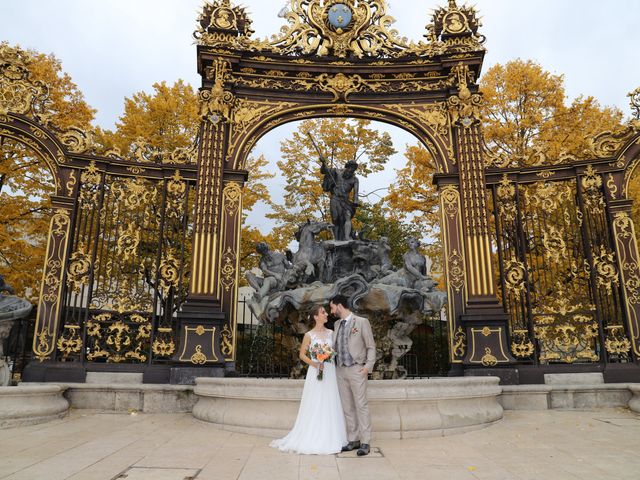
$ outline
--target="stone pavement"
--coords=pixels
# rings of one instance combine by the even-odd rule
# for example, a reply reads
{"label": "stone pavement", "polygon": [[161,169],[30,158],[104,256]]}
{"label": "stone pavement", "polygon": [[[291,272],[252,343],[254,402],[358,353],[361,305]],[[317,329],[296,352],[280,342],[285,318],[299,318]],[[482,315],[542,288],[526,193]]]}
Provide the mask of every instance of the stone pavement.
{"label": "stone pavement", "polygon": [[47,480],[65,479],[84,480],[192,480],[256,479],[298,480],[311,479],[334,480],[386,479],[507,480],[640,479],[640,417],[624,409],[571,411],[506,411],[503,421],[485,429],[457,435],[411,440],[374,440],[373,445],[380,453],[364,458],[354,457],[350,454],[337,456],[302,456],[282,453],[268,447],[269,439],[218,430],[209,424],[196,420],[189,414],[127,414],[81,410],[73,410],[66,418],[41,425],[0,430],[0,479]]}

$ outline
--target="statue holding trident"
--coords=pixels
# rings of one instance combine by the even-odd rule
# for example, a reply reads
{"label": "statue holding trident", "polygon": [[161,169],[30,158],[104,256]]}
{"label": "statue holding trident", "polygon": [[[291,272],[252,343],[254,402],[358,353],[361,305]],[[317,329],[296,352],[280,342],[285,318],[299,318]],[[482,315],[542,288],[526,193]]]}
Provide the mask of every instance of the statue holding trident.
{"label": "statue holding trident", "polygon": [[340,241],[352,239],[352,219],[359,204],[358,197],[359,182],[355,174],[358,165],[356,161],[351,160],[346,163],[343,169],[330,168],[311,134],[307,132],[312,143],[318,154],[321,165],[321,172],[324,176],[322,184],[323,191],[330,193],[330,211],[332,222],[334,226],[334,239]]}

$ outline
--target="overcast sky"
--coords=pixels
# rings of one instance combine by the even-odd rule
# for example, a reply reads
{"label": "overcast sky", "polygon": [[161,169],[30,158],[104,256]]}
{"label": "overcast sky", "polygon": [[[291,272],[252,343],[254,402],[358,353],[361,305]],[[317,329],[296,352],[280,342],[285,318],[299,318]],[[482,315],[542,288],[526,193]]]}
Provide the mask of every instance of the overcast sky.
{"label": "overcast sky", "polygon": [[[197,87],[201,83],[196,71],[196,53],[192,35],[202,0],[0,0],[0,39],[46,53],[53,53],[62,61],[63,66],[84,93],[89,104],[98,110],[95,124],[112,129],[123,109],[124,99],[139,91],[150,91],[153,82],[183,79]],[[640,0],[478,0],[473,2],[483,19],[481,31],[488,39],[484,70],[495,64],[518,58],[535,60],[551,73],[564,75],[569,102],[578,95],[593,95],[604,105],[615,105],[629,115],[627,93],[640,86]],[[389,0],[390,12],[397,20],[396,27],[401,35],[417,40],[421,39],[433,8],[446,4],[447,0]],[[257,36],[263,37],[277,32],[283,21],[276,16],[286,0],[246,0],[240,3],[248,7]],[[272,162],[277,159],[280,139],[287,136],[293,126],[281,127],[263,138],[256,147],[255,153],[265,153]],[[406,143],[416,143],[411,136],[393,127],[385,128],[392,133],[397,149],[402,152]],[[394,180],[389,176],[366,181],[361,190],[371,191]],[[276,179],[270,187],[275,195],[282,184]],[[399,155],[394,164],[401,167],[402,159]],[[263,215],[261,210],[255,221]]]}

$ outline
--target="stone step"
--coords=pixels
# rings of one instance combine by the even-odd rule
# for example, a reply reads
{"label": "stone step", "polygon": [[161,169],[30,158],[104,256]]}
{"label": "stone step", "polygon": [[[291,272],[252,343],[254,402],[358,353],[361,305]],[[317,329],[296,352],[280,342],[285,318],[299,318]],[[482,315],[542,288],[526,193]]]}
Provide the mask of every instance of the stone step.
{"label": "stone step", "polygon": [[551,374],[544,374],[544,380],[546,385],[587,385],[604,384],[604,378],[602,372],[594,372],[590,373],[573,373]]}
{"label": "stone step", "polygon": [[129,373],[107,372],[87,372],[86,377],[86,383],[91,384],[143,384],[143,373]]}

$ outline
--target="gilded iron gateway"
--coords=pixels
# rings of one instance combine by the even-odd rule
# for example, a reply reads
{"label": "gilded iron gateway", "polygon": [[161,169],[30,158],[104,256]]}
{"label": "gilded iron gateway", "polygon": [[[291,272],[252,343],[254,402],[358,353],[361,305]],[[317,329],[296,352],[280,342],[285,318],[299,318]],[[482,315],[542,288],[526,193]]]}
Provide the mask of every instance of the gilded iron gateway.
{"label": "gilded iron gateway", "polygon": [[408,41],[396,31],[384,0],[290,0],[281,33],[269,39],[254,39],[248,13],[228,0],[206,2],[197,23],[198,66],[203,82],[200,94],[201,134],[190,147],[166,152],[140,138],[129,152],[103,151],[90,131],[57,128],[46,115],[47,87],[29,77],[27,52],[0,45],[0,136],[23,142],[41,155],[54,170],[57,185],[33,346],[38,361],[122,363],[165,365],[169,369],[233,365],[238,350],[237,299],[245,160],[260,136],[289,121],[325,116],[356,117],[387,121],[415,135],[432,153],[438,169],[449,317],[447,347],[458,374],[469,368],[511,367],[517,363],[552,366],[556,363],[636,363],[640,354],[640,265],[624,172],[640,158],[639,90],[630,94],[635,118],[622,128],[595,136],[590,143],[590,158],[580,161],[566,153],[552,159],[540,150],[523,159],[488,152],[481,135],[482,100],[477,87],[485,51],[476,10],[450,0],[428,20],[423,41]]}

